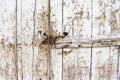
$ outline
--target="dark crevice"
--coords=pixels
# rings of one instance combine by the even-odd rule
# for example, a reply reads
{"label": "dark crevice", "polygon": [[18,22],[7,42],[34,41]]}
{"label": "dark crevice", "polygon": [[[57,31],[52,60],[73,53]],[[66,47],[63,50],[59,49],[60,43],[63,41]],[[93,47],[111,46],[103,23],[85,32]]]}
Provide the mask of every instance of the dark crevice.
{"label": "dark crevice", "polygon": [[62,49],[62,80],[63,80],[63,47]]}
{"label": "dark crevice", "polygon": [[16,54],[15,58],[16,56],[16,60],[15,64],[16,68],[16,72],[17,76],[16,75],[16,80],[18,80],[18,55],[17,51],[18,47],[17,44],[18,42],[17,33],[18,35],[17,30],[17,24],[18,26],[17,21],[17,0],[16,1],[16,53],[14,54]]}
{"label": "dark crevice", "polygon": [[[51,57],[50,59],[51,55],[49,42],[49,37],[48,40],[48,79],[51,80]],[[50,35],[50,25],[51,27],[50,22],[50,15],[51,9],[50,4],[50,0],[48,0],[48,35]]]}
{"label": "dark crevice", "polygon": [[[22,61],[23,57],[23,53],[22,49],[23,49],[22,45],[21,46],[21,72],[22,72],[21,76],[22,80],[23,80],[23,59]],[[22,4],[22,0],[21,1],[21,44],[22,44]]]}
{"label": "dark crevice", "polygon": [[[94,36],[92,35],[93,33],[93,0],[91,0],[91,38]],[[89,80],[92,80],[92,59],[93,53],[92,55],[93,51],[93,47],[91,47],[91,52],[90,65],[90,71]],[[93,44],[92,43],[92,45],[93,45]]]}
{"label": "dark crevice", "polygon": [[117,61],[118,59],[117,64],[117,80],[120,80],[119,71],[119,62],[120,50],[120,45],[118,48],[118,56]]}
{"label": "dark crevice", "polygon": [[[35,25],[36,27],[35,22],[36,22],[35,19],[36,8],[37,0],[35,0],[34,6],[33,19],[33,28],[34,26],[33,35],[33,41],[34,43],[35,31]],[[32,45],[33,54],[32,59],[32,80],[33,80],[34,76],[33,73],[34,75],[34,45]],[[40,78],[40,80],[41,80],[41,79]]]}
{"label": "dark crevice", "polygon": [[92,80],[92,56],[93,48],[91,46],[91,51],[90,62],[90,71],[89,80]]}

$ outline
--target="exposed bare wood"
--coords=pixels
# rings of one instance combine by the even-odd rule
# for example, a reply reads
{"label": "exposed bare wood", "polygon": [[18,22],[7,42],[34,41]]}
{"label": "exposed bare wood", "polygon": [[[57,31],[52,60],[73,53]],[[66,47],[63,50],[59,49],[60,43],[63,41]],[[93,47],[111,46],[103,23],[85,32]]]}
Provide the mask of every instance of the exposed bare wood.
{"label": "exposed bare wood", "polygon": [[117,80],[117,62],[118,50],[117,52],[118,48],[116,47],[112,47],[108,48],[110,47],[107,47],[103,48],[93,48],[93,51],[92,56],[93,54],[92,61],[92,79],[90,80],[102,80],[100,79],[105,80]]}

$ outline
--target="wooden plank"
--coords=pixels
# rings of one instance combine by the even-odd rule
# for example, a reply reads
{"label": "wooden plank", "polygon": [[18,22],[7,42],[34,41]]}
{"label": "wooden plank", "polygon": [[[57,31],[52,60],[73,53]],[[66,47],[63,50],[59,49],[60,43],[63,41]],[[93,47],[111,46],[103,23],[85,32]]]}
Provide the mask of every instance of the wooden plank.
{"label": "wooden plank", "polygon": [[34,53],[32,44],[33,40],[34,25],[33,23],[34,23],[33,19],[34,7],[35,0],[22,0],[22,16],[21,20],[22,18],[22,22],[21,26],[22,25],[21,29],[22,31],[21,30],[22,43],[21,41],[22,47],[21,45],[22,49],[21,51],[22,59],[22,80],[32,80],[33,78],[33,57]]}
{"label": "wooden plank", "polygon": [[[34,29],[35,27],[34,36],[33,44],[34,46],[34,56],[33,63],[34,61],[33,65],[33,69],[34,67],[33,72],[33,80],[48,80],[49,76],[48,78],[49,75],[48,70],[49,66],[48,61],[49,56],[48,55],[48,45],[43,45],[42,42],[44,40],[43,35],[43,33],[47,33],[48,35],[48,0],[36,0],[34,4],[35,4],[34,7],[34,16],[33,14],[34,20]],[[41,34],[38,32],[42,31]]]}
{"label": "wooden plank", "polygon": [[22,32],[22,0],[17,0],[17,50],[18,58],[17,56],[18,62],[18,80],[22,80],[22,74],[23,76],[22,71],[22,44],[21,46],[22,40],[22,34],[21,36]]}
{"label": "wooden plank", "polygon": [[75,37],[85,38],[89,38],[91,37],[90,33],[91,35],[91,0],[64,0],[63,5],[63,26],[64,24],[63,28],[63,32],[64,31],[69,33],[68,37],[71,38],[69,37],[74,38],[72,37],[76,38]]}
{"label": "wooden plank", "polygon": [[111,36],[118,37],[120,37],[120,0],[109,0],[109,8],[110,6],[109,10],[110,8],[109,15],[109,22],[111,29]]}
{"label": "wooden plank", "polygon": [[[62,21],[62,0],[51,0],[50,3],[50,35],[54,36],[53,37],[62,35],[63,26]],[[50,46],[51,50],[51,53],[49,53],[50,55],[50,67],[49,65],[50,69],[50,74],[51,80],[62,80],[62,50],[60,49],[55,50],[57,49],[52,49]]]}
{"label": "wooden plank", "polygon": [[100,37],[98,38],[105,37],[107,37],[105,38],[110,37],[111,29],[110,25],[109,24],[109,5],[108,7],[109,3],[109,0],[93,0],[93,28],[92,32],[93,30],[92,36],[93,38],[97,38]]}
{"label": "wooden plank", "polygon": [[109,38],[85,38],[87,39],[76,38],[73,42],[73,39],[69,39],[65,40],[67,39],[63,40],[63,42],[61,41],[57,41],[55,47],[53,45],[53,48],[58,48],[71,47],[75,48],[82,47],[100,47],[104,46],[102,47],[107,46],[119,46],[120,44],[120,38],[119,37],[117,38],[113,38],[115,37],[111,38],[113,37]]}
{"label": "wooden plank", "polygon": [[52,57],[51,55],[52,60],[51,58],[52,63],[51,61],[52,64],[51,65],[51,80],[62,80],[62,49],[52,49],[51,52]]}
{"label": "wooden plank", "polygon": [[50,34],[54,36],[57,36],[62,35],[63,26],[62,28],[63,24],[62,26],[62,0],[51,0],[50,5],[50,11],[51,9],[50,16]]}
{"label": "wooden plank", "polygon": [[16,0],[8,1],[10,0],[0,0],[0,8],[1,6],[0,11],[0,80],[16,80],[17,78],[17,64],[16,60],[17,62],[16,46]]}
{"label": "wooden plank", "polygon": [[91,49],[89,48],[84,48],[70,49],[66,48],[68,49],[63,49],[63,80],[90,80],[90,68],[91,54]]}
{"label": "wooden plank", "polygon": [[117,80],[117,64],[118,58],[117,60],[118,56],[118,48],[116,47],[107,47],[103,48],[93,48],[92,51],[93,51],[92,56],[92,76],[91,80]]}

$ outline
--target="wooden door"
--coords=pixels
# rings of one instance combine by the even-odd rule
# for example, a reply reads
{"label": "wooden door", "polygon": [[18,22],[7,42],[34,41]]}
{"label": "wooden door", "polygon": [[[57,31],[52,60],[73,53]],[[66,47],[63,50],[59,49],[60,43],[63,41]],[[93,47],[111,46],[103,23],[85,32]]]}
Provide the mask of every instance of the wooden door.
{"label": "wooden door", "polygon": [[51,66],[51,71],[53,74],[51,75],[52,79],[53,80],[119,80],[119,45],[119,39],[120,35],[119,31],[120,31],[119,25],[119,21],[118,17],[120,14],[118,6],[119,1],[117,0],[105,0],[107,1],[101,0],[62,0],[56,1],[58,0],[55,0],[51,1],[50,26],[51,30],[49,31],[53,32],[58,35],[63,32],[69,32],[68,36],[64,39],[58,41],[56,45],[58,49],[52,49],[51,52],[52,58],[51,56],[52,61]]}
{"label": "wooden door", "polygon": [[[120,45],[120,0],[11,0],[13,1],[5,0],[0,0],[0,58],[0,80],[120,80],[120,60],[119,58],[120,50],[119,44]],[[54,44],[56,46],[47,45],[41,43],[44,41],[43,34],[46,33],[53,36],[60,36],[63,32],[67,32],[69,34],[65,38],[57,40]]]}

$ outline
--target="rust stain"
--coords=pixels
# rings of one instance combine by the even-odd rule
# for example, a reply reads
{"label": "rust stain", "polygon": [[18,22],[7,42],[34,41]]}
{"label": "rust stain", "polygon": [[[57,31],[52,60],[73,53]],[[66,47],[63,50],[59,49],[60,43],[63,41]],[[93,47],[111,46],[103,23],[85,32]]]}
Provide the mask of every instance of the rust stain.
{"label": "rust stain", "polygon": [[[12,49],[13,50],[17,49],[16,48],[16,44],[15,43],[11,43],[6,41],[3,39],[2,40],[1,38],[0,43],[2,46],[2,48],[8,51]],[[7,43],[7,44],[6,45],[6,43]]]}
{"label": "rust stain", "polygon": [[37,30],[40,31],[48,32],[48,10],[45,10],[44,7],[45,6],[41,7],[44,9],[41,9],[45,11],[43,11],[36,16],[39,16],[35,19],[39,19],[35,21],[39,21],[37,22],[38,24]]}
{"label": "rust stain", "polygon": [[75,19],[79,19],[82,20],[83,14],[83,8],[80,8],[80,10],[77,14],[76,12],[76,15],[80,16],[75,18]]}
{"label": "rust stain", "polygon": [[106,62],[104,63],[106,64],[101,65],[103,66],[97,67],[98,71],[98,76],[99,80],[103,78],[109,79],[110,80],[114,74],[114,69],[113,60],[110,60],[113,58],[108,58],[110,59]]}
{"label": "rust stain", "polygon": [[88,75],[89,75],[89,71],[87,70],[89,70],[89,66],[76,65],[72,63],[70,64],[68,64],[68,65],[64,67],[64,79],[68,80],[66,79],[70,80],[68,79],[73,80],[75,80],[77,76],[77,79],[80,79],[81,80],[82,77]]}
{"label": "rust stain", "polygon": [[48,49],[48,45],[39,44],[39,49],[45,50]]}
{"label": "rust stain", "polygon": [[[46,36],[43,36],[44,33],[48,34],[49,36],[48,31],[49,31],[48,28],[48,13],[47,9],[46,12],[43,6],[43,10],[45,11],[43,11],[39,14],[38,15],[36,22],[38,23],[36,31],[37,29],[38,31],[37,30],[34,36],[34,38],[32,44],[33,45],[35,46],[33,47],[38,47],[38,53],[36,57],[36,61],[34,65],[35,65],[35,73],[34,73],[37,78],[38,79],[42,80],[45,79],[46,80],[48,75],[48,68],[47,70],[48,66],[47,68],[48,64],[48,45],[45,45],[41,43],[46,39]],[[53,35],[51,36],[55,35],[55,32],[53,28],[54,27],[56,26],[55,22],[53,22],[49,23],[53,26],[49,28],[52,29],[50,31],[50,35]],[[54,76],[52,75],[53,73],[53,71],[51,71],[51,75],[53,76],[54,79]],[[37,32],[42,31],[40,35],[39,34],[39,33]],[[51,59],[50,62],[52,61]]]}
{"label": "rust stain", "polygon": [[72,48],[70,51],[63,51],[63,55],[64,53],[66,55],[71,53],[72,52]]}
{"label": "rust stain", "polygon": [[100,20],[105,21],[106,19],[105,12],[102,13],[102,14],[97,17],[95,17],[96,20]]}
{"label": "rust stain", "polygon": [[55,36],[57,35],[57,29],[55,32],[54,28],[57,26],[56,21],[51,21],[50,24],[51,28],[50,26],[50,35]]}
{"label": "rust stain", "polygon": [[[63,50],[63,52],[59,53],[57,53],[67,57],[66,56],[71,53],[73,50],[72,49],[68,51]],[[61,53],[62,53],[62,54]]]}

